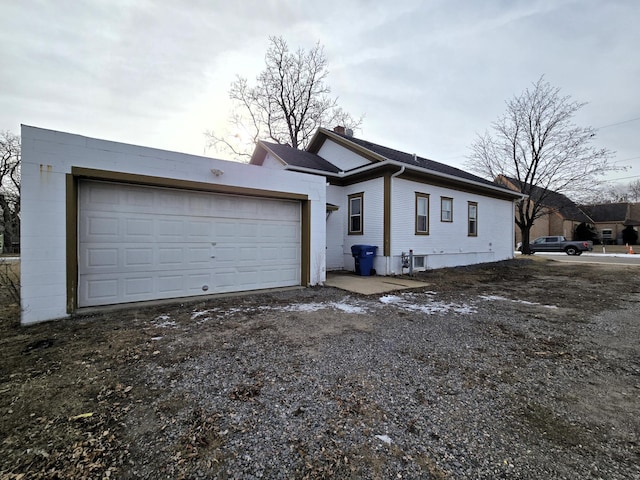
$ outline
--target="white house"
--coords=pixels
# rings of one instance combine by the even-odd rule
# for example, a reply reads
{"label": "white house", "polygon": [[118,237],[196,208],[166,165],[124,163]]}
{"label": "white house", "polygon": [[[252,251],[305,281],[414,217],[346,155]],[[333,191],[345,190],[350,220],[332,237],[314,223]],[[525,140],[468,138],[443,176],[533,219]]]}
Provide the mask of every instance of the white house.
{"label": "white house", "polygon": [[327,181],[326,270],[354,270],[351,246],[361,244],[379,247],[373,263],[376,273],[386,275],[406,273],[403,263],[403,253],[413,252],[413,269],[420,270],[496,261],[512,258],[514,237],[513,202],[522,197],[519,193],[456,168],[356,138],[339,126],[333,131],[319,128],[305,152],[287,146],[259,141],[250,163],[271,170],[282,170],[309,173],[320,176]]}
{"label": "white house", "polygon": [[112,142],[22,125],[21,274],[22,323],[26,324],[69,316],[83,308],[143,301],[288,286],[317,284],[325,281],[324,258],[325,252],[326,180],[320,176],[274,169]]}
{"label": "white house", "polygon": [[22,126],[22,174],[21,291],[23,324],[65,317],[90,307],[320,283],[326,281],[326,270],[355,270],[350,247],[359,243],[378,247],[373,266],[379,275],[404,274],[403,253],[413,252],[413,269],[421,270],[502,260],[513,257],[513,203],[521,194],[455,168],[358,139],[343,131],[318,130],[306,151],[261,141],[255,149],[250,165],[129,145],[33,127]]}

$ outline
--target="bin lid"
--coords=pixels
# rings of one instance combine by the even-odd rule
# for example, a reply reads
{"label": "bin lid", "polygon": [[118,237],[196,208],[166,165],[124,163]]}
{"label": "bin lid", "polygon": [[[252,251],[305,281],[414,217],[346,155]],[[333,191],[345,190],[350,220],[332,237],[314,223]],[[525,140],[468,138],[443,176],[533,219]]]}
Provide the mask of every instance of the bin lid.
{"label": "bin lid", "polygon": [[378,247],[376,246],[364,244],[356,244],[358,245],[353,245],[351,248],[352,254],[355,254],[363,252],[374,252],[374,254]]}

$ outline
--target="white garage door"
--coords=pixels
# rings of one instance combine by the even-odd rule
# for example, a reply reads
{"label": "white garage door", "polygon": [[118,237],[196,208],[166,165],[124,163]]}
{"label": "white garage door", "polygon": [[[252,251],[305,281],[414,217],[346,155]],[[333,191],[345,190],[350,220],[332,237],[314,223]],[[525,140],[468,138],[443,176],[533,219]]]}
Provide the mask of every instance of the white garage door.
{"label": "white garage door", "polygon": [[297,285],[301,284],[301,210],[299,202],[119,184],[104,182],[84,181],[80,183],[79,216],[78,303],[80,307],[100,305]]}

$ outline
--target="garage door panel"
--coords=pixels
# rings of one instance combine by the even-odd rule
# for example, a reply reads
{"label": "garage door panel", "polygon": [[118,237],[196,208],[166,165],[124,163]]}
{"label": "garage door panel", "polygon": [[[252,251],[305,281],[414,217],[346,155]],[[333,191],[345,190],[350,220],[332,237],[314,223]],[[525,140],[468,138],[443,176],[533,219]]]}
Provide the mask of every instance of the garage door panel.
{"label": "garage door panel", "polygon": [[119,219],[113,216],[103,216],[97,215],[83,220],[85,220],[82,224],[84,228],[81,229],[80,236],[80,241],[90,239],[115,241],[119,236]]}
{"label": "garage door panel", "polygon": [[162,294],[169,294],[179,296],[184,290],[184,277],[181,275],[158,275],[158,292]]}
{"label": "garage door panel", "polygon": [[294,262],[299,261],[300,257],[300,253],[298,249],[293,247],[282,247],[279,252],[280,256],[280,260],[290,263]]}
{"label": "garage door panel", "polygon": [[87,255],[85,264],[91,268],[113,268],[117,267],[118,255],[118,248],[94,248],[96,249],[87,250],[85,255]]}
{"label": "garage door panel", "polygon": [[175,242],[184,240],[185,234],[185,230],[184,221],[181,220],[160,218],[156,221],[157,237],[157,241],[162,242]]}
{"label": "garage door panel", "polygon": [[154,264],[154,253],[152,248],[147,247],[145,248],[130,248],[126,249],[124,257],[125,261],[125,268],[131,267],[135,268],[142,267],[152,268]]}
{"label": "garage door panel", "polygon": [[272,247],[261,247],[260,250],[260,257],[267,262],[273,261],[277,261],[279,258],[279,253],[280,249],[274,246]]}
{"label": "garage door panel", "polygon": [[128,218],[125,222],[125,231],[124,241],[145,241],[150,242],[155,240],[154,222],[152,219],[140,218]]}
{"label": "garage door panel", "polygon": [[162,268],[167,268],[171,267],[175,268],[184,264],[184,248],[178,247],[158,247],[158,265]]}
{"label": "garage door panel", "polygon": [[124,294],[126,298],[130,298],[133,296],[152,293],[153,291],[153,279],[150,275],[145,277],[139,277],[129,278],[125,279],[124,284],[125,289]]}
{"label": "garage door panel", "polygon": [[87,292],[84,295],[88,298],[106,303],[114,303],[118,297],[118,279],[116,278],[97,279],[89,277],[85,280],[85,284],[80,286],[83,292]]}
{"label": "garage door panel", "polygon": [[99,182],[87,181],[80,184],[79,236],[79,306],[86,306],[247,290],[300,284],[301,232],[299,202],[252,198]]}

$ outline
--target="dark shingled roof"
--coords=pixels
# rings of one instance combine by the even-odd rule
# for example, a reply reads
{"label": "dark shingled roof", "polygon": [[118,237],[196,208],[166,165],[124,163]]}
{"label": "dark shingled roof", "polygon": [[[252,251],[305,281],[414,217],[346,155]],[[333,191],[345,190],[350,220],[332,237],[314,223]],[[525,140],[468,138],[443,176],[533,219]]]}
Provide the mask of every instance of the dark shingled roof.
{"label": "dark shingled roof", "polygon": [[295,149],[290,146],[262,141],[261,143],[265,145],[269,149],[286,163],[289,165],[323,171],[331,173],[339,173],[340,170],[332,164],[318,155],[302,150]]}
{"label": "dark shingled roof", "polygon": [[605,204],[587,205],[582,207],[590,216],[595,222],[624,222],[627,218],[627,211],[628,203],[611,203],[609,204]]}
{"label": "dark shingled roof", "polygon": [[[529,197],[535,200],[540,198],[544,195],[546,195],[542,203],[546,207],[554,209],[560,213],[566,219],[588,223],[593,223],[590,213],[583,211],[580,207],[567,197],[560,193],[535,186],[529,185],[526,190],[529,190]],[[522,183],[517,179],[506,177],[509,182],[513,183],[516,187],[521,188]]]}
{"label": "dark shingled roof", "polygon": [[364,140],[342,134],[333,131],[332,133],[369,150],[388,159],[414,166],[430,170],[443,174],[495,187],[497,186],[502,187],[502,186],[492,181],[488,180],[454,167],[425,158],[417,156],[380,145]]}

